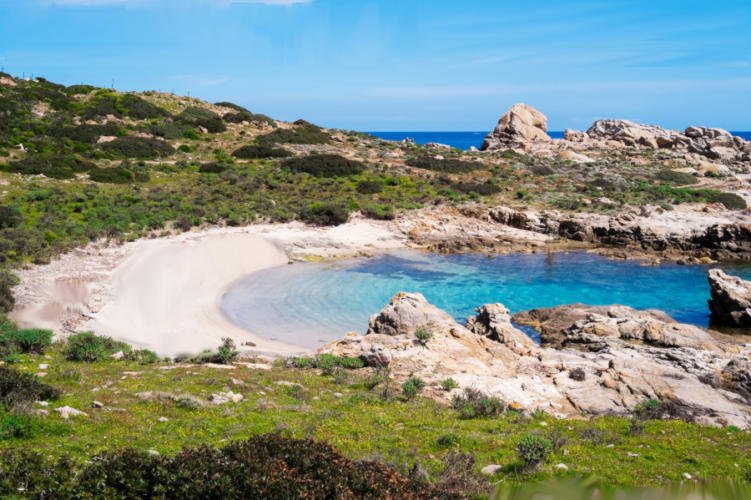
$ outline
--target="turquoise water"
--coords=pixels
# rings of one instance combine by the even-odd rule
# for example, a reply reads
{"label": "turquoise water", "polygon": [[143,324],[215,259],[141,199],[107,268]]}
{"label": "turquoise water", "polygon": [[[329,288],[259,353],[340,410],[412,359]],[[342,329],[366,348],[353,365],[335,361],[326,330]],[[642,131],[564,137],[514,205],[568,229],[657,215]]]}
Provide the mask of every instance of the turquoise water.
{"label": "turquoise water", "polygon": [[[402,132],[367,132],[370,134],[385,140],[400,141],[408,137],[413,139],[418,144],[425,144],[431,142],[446,144],[462,150],[467,150],[473,146],[479,148],[488,132],[486,131],[468,131],[464,132],[448,131],[406,131]],[[733,131],[732,134],[743,138],[747,140],[751,140],[751,132],[747,131]],[[563,131],[548,131],[548,134],[554,139],[563,139]]]}
{"label": "turquoise water", "polygon": [[[231,321],[257,334],[310,348],[341,337],[348,331],[365,332],[369,316],[376,313],[399,291],[420,292],[431,302],[462,321],[473,314],[475,308],[485,303],[502,302],[513,312],[577,302],[595,305],[623,304],[642,309],[651,308],[661,309],[679,321],[707,327],[709,320],[707,304],[709,289],[706,278],[707,266],[667,264],[656,266],[644,266],[632,261],[616,261],[582,252],[544,254],[513,254],[488,257],[476,254],[443,255],[414,252],[400,252],[369,259],[357,259],[325,263],[298,263],[274,268],[255,273],[237,282],[222,298],[221,308]],[[725,265],[724,269],[751,280],[751,266]]]}

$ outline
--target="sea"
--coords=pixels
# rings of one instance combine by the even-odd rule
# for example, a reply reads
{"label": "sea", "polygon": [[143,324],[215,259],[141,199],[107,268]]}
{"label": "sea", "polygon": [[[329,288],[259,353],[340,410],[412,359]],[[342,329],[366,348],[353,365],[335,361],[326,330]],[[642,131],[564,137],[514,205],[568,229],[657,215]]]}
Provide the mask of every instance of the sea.
{"label": "sea", "polygon": [[[479,148],[488,132],[486,131],[412,131],[394,132],[372,131],[367,133],[385,140],[394,141],[400,141],[406,138],[411,138],[418,144],[424,144],[432,142],[437,143],[446,144],[461,150],[468,150],[473,146]],[[731,134],[738,136],[747,140],[751,140],[751,131],[731,131]],[[563,139],[563,131],[549,131],[548,134],[554,139]]]}

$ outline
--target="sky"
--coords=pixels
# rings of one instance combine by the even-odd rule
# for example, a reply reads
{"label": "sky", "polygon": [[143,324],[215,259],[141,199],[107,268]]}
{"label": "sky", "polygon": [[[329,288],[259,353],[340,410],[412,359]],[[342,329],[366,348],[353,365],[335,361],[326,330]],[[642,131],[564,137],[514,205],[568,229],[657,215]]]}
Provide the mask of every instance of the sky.
{"label": "sky", "polygon": [[163,90],[213,101],[232,101],[275,118],[290,120],[301,118],[326,126],[367,131],[490,130],[510,104],[525,102],[547,115],[549,130],[586,129],[597,118],[622,118],[679,129],[692,125],[708,125],[734,130],[751,130],[751,0],[615,0],[609,1],[391,0],[0,0],[0,66],[13,75],[40,76],[63,84],[85,83],[125,90]]}

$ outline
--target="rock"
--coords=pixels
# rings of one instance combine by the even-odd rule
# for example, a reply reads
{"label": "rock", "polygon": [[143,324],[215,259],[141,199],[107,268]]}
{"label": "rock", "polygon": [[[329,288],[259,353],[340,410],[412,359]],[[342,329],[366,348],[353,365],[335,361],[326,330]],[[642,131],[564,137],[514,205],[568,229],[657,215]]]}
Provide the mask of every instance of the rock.
{"label": "rock", "polygon": [[335,398],[343,398],[344,396],[344,394],[340,392],[335,392],[331,395]]}
{"label": "rock", "polygon": [[147,454],[151,456],[156,457],[160,456],[160,453],[156,450],[152,449],[148,449],[150,450],[147,450]]}
{"label": "rock", "polygon": [[562,463],[559,463],[554,466],[554,467],[557,471],[566,472],[570,469],[569,468],[566,464]]}
{"label": "rock", "polygon": [[686,472],[685,471],[682,475],[683,479],[686,480],[690,480],[692,479],[692,475]]}
{"label": "rock", "polygon": [[496,464],[492,464],[483,467],[480,472],[485,475],[491,476],[496,474],[498,472],[504,468],[500,465]]}
{"label": "rock", "polygon": [[751,283],[740,278],[726,274],[721,269],[710,269],[708,273],[708,279],[710,286],[711,299],[708,303],[713,321],[718,324],[740,327],[751,327]]}
{"label": "rock", "polygon": [[49,406],[49,402],[45,401],[36,401],[36,404],[43,407],[47,407]]}
{"label": "rock", "polygon": [[584,132],[570,129],[564,129],[564,140],[572,142],[584,142],[586,139],[586,135]]}
{"label": "rock", "polygon": [[123,351],[119,351],[115,353],[111,355],[110,354],[110,358],[114,360],[121,360],[124,358],[124,354]]}
{"label": "rock", "polygon": [[94,400],[96,401],[93,401],[91,406],[96,409],[100,409],[104,407],[104,404],[101,402]]}
{"label": "rock", "polygon": [[158,422],[163,423],[167,422],[170,420],[166,417],[163,416],[158,418]]}
{"label": "rock", "polygon": [[407,137],[401,141],[402,145],[407,146],[415,146],[416,143],[415,142],[413,138]]}
{"label": "rock", "polygon": [[[399,384],[411,376],[418,376],[434,387],[449,375],[462,387],[476,387],[489,394],[495,395],[521,411],[543,410],[556,417],[572,417],[582,415],[631,414],[637,405],[648,399],[665,400],[665,416],[716,425],[735,425],[742,428],[751,428],[751,406],[746,392],[749,386],[747,362],[751,357],[751,347],[719,341],[698,327],[677,323],[660,311],[639,311],[623,306],[587,306],[580,304],[532,311],[512,316],[515,322],[533,326],[540,332],[542,346],[535,344],[513,325],[507,309],[501,304],[488,304],[477,309],[478,314],[462,326],[419,294],[398,293],[380,313],[371,318],[367,335],[348,336],[318,350],[341,356],[365,357],[375,352],[388,353],[391,376]],[[430,349],[424,349],[415,341],[414,330],[426,325],[433,334]],[[432,396],[445,401],[445,393],[436,391]],[[581,370],[583,377],[570,375]]]}
{"label": "rock", "polygon": [[208,399],[212,403],[217,405],[226,404],[230,402],[238,403],[244,399],[244,396],[241,394],[232,392],[231,390],[226,392],[221,392],[212,394]]}
{"label": "rock", "polygon": [[434,149],[449,150],[453,148],[449,145],[440,143],[433,142],[430,142],[425,144],[425,147],[430,149]]}
{"label": "rock", "polygon": [[79,417],[77,416],[85,417],[89,416],[85,413],[69,406],[62,406],[64,407],[59,407],[54,410],[61,416],[61,418],[68,420],[71,417]]}
{"label": "rock", "polygon": [[558,159],[569,161],[576,163],[592,163],[595,161],[587,156],[570,150],[562,150],[558,155]]}
{"label": "rock", "polygon": [[102,144],[111,142],[117,139],[117,137],[115,136],[100,136],[97,141],[97,144]]}
{"label": "rock", "polygon": [[539,111],[523,103],[513,105],[500,119],[496,127],[485,139],[480,149],[489,151],[519,148],[525,149],[531,143],[552,143],[551,139],[547,133],[547,118]]}
{"label": "rock", "polygon": [[38,365],[38,369],[41,370],[47,370],[49,366],[47,363],[42,363]]}
{"label": "rock", "polygon": [[477,152],[480,150],[477,147],[473,146],[472,146],[467,150],[470,152]]}

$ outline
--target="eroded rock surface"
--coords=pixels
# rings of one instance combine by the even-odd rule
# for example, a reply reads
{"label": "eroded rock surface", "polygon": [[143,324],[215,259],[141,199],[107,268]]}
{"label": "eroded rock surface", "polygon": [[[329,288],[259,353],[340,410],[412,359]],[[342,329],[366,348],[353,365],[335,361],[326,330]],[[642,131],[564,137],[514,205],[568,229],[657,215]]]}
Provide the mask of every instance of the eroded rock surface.
{"label": "eroded rock surface", "polygon": [[738,277],[729,275],[718,269],[711,269],[708,273],[708,278],[712,299],[708,303],[713,321],[718,324],[740,327],[751,327],[751,283]]}
{"label": "eroded rock surface", "polygon": [[[594,307],[579,305],[537,310],[513,317],[515,321],[535,325],[543,334],[543,345],[537,345],[511,323],[511,316],[503,304],[488,304],[478,309],[478,314],[462,326],[419,294],[400,293],[395,296],[387,307],[372,318],[366,335],[351,334],[320,349],[337,355],[359,356],[372,366],[375,352],[380,363],[387,359],[392,376],[400,382],[412,375],[419,376],[431,385],[427,392],[437,398],[451,396],[435,388],[441,380],[451,376],[462,387],[471,387],[496,395],[529,411],[541,409],[563,417],[577,417],[583,414],[630,414],[639,403],[649,399],[657,399],[669,404],[672,415],[713,425],[734,425],[745,428],[751,427],[751,405],[748,370],[751,346],[716,340],[702,329],[677,323],[659,311],[637,311],[624,306]],[[433,336],[423,345],[414,333],[419,329],[431,332]]]}

